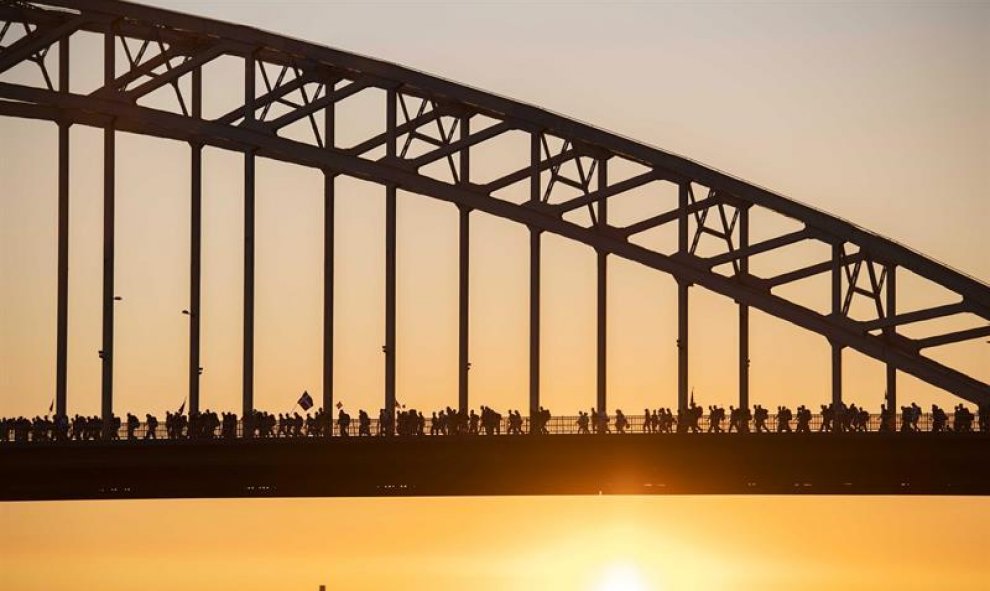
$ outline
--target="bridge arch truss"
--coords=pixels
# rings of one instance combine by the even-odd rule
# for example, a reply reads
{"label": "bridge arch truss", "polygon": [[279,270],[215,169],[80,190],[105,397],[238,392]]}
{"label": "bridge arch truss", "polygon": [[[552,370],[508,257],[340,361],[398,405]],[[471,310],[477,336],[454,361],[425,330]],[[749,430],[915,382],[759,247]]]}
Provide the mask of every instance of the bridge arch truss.
{"label": "bridge arch truss", "polygon": [[[324,408],[333,406],[333,235],[335,178],[342,174],[386,186],[386,266],[385,403],[390,410],[395,406],[396,196],[398,189],[454,203],[460,211],[459,403],[468,405],[468,251],[471,211],[485,212],[526,226],[530,232],[530,407],[539,407],[540,236],[547,231],[584,244],[598,252],[598,407],[606,407],[606,287],[609,256],[618,256],[673,276],[678,284],[678,404],[686,407],[688,396],[688,288],[696,284],[738,302],[740,335],[739,362],[740,404],[748,405],[748,338],[751,307],[823,336],[832,344],[832,399],[842,398],[842,350],[849,347],[887,365],[887,404],[896,404],[896,373],[904,371],[975,404],[990,404],[990,385],[924,355],[929,348],[990,336],[990,288],[985,284],[860,227],[695,162],[546,111],[393,64],[236,25],[113,0],[55,0],[40,2],[0,0],[0,116],[45,120],[58,124],[59,213],[56,412],[66,414],[66,350],[68,286],[69,128],[77,124],[104,129],[103,414],[113,413],[114,149],[118,130],[189,143],[191,168],[190,411],[199,408],[199,331],[202,150],[206,145],[241,152],[244,159],[244,412],[253,409],[254,189],[256,158],[264,157],[319,169],[324,173]],[[210,64],[230,56],[242,62],[243,93],[235,107],[214,118],[203,116],[202,81]],[[383,95],[379,130],[349,145],[339,145],[337,107],[362,92]],[[77,92],[70,85],[72,38],[83,33],[103,39],[103,83]],[[906,311],[898,310],[898,270],[905,270],[952,294],[950,303]],[[827,256],[797,262],[770,277],[750,273],[750,260],[801,243],[824,245]],[[521,140],[513,157],[521,165],[483,181],[474,173],[490,144],[510,135]],[[654,201],[655,210],[635,220],[613,221],[608,205],[638,191],[655,191],[671,197]],[[828,277],[828,310],[815,310],[781,293],[783,287],[816,276]],[[976,317],[980,325],[913,339],[901,333],[907,324],[937,321],[963,313]],[[794,230],[751,241],[755,213],[769,212],[796,222]],[[639,238],[661,229],[673,229],[677,246],[666,252]],[[865,297],[873,314],[854,319],[851,304]],[[33,84],[11,79],[11,72],[34,71]]]}

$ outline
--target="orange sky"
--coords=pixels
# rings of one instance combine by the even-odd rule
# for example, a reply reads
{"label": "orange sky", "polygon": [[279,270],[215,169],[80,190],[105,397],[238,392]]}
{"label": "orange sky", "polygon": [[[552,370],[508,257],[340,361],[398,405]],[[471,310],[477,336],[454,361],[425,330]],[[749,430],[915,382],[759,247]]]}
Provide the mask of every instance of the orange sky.
{"label": "orange sky", "polygon": [[[985,5],[654,5],[646,3],[294,3],[161,1],[162,6],[235,21],[398,62],[542,106],[690,157],[863,225],[986,281],[990,267],[984,244],[990,177],[990,9]],[[907,588],[931,588],[928,572],[973,589],[982,565],[972,553],[986,540],[990,508],[983,500],[933,499],[710,499],[470,499],[86,503],[2,505],[1,577],[13,577],[4,588],[52,588],[50,576],[83,577],[84,587],[112,589],[153,569],[151,589],[170,588],[191,576],[232,589],[242,568],[270,589],[284,575],[287,589],[367,575],[369,589],[430,580],[445,589],[487,583],[496,588],[576,588],[603,565],[582,553],[599,546],[649,569],[659,588],[693,588],[701,576],[714,588],[809,586],[811,572],[824,572],[823,586],[885,587],[895,578]],[[187,278],[188,148],[163,140],[118,136],[117,306],[116,410],[163,413],[185,399]],[[44,412],[53,396],[55,317],[55,130],[50,124],[2,119],[0,134],[0,415]],[[320,393],[320,178],[315,172],[263,161],[258,164],[257,406],[277,412],[288,410],[302,389]],[[456,212],[451,205],[399,194],[399,402],[428,408],[456,401]],[[472,229],[471,399],[501,407],[526,406],[528,239],[522,228],[475,214]],[[382,396],[383,192],[377,187],[346,179],[338,183],[337,397],[351,407],[377,408]],[[241,156],[207,149],[204,165],[203,407],[240,409]],[[614,259],[610,268],[610,406],[674,405],[676,314],[673,280]],[[547,406],[564,414],[594,400],[594,255],[589,249],[550,236],[544,240],[543,391]],[[99,409],[101,161],[99,130],[73,128],[69,411],[95,413]],[[827,342],[754,311],[752,323],[752,400],[767,405],[825,402],[829,395]],[[735,396],[735,304],[696,288],[692,290],[692,383],[702,403],[732,403]],[[846,398],[877,409],[883,394],[883,366],[846,353]],[[990,348],[980,340],[939,350],[937,358],[990,383]],[[218,113],[239,84],[229,62],[207,74],[206,113]],[[372,103],[355,103],[338,115],[342,138],[357,138]],[[901,378],[901,400],[954,402],[910,377]],[[99,40],[78,40],[74,64],[98,56]],[[940,293],[918,287],[912,304],[939,303]],[[93,70],[73,74],[74,89],[100,80]],[[348,544],[331,539],[335,523],[345,523]],[[50,569],[53,555],[68,559],[65,572]],[[154,537],[147,548],[130,542],[147,531]],[[106,522],[119,530],[108,538],[95,530]],[[424,544],[432,523],[441,532]],[[212,529],[187,542],[207,522]]]}
{"label": "orange sky", "polygon": [[5,531],[0,552],[0,587],[27,591],[69,588],[121,591],[138,588],[150,591],[211,588],[244,591],[315,591],[322,582],[329,589],[543,590],[597,590],[602,576],[620,564],[636,571],[647,589],[775,590],[794,589],[985,589],[988,572],[985,553],[990,527],[990,500],[977,498],[883,497],[572,497],[167,501],[128,501],[69,503],[21,503],[0,505]]}

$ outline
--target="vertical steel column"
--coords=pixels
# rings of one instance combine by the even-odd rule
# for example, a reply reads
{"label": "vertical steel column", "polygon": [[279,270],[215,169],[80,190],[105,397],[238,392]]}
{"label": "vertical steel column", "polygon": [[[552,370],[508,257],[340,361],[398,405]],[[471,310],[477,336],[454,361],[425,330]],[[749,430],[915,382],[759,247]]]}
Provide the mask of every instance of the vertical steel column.
{"label": "vertical steel column", "polygon": [[[677,340],[678,354],[678,410],[682,411],[688,409],[688,365],[689,357],[688,340],[689,336],[688,327],[688,289],[690,285],[687,281],[678,278],[678,336]],[[679,220],[678,249],[681,256],[688,256],[688,225],[689,221],[687,209],[689,201],[689,186],[686,182],[679,185]]]}
{"label": "vertical steel column", "polygon": [[[246,417],[253,412],[254,342],[255,251],[255,151],[249,148],[245,153],[244,166],[244,238],[243,317],[242,406],[242,416]],[[245,57],[245,80],[244,85],[245,123],[249,125],[255,120],[254,100],[255,96],[255,73],[256,65],[253,51]]]}
{"label": "vertical steel column", "polygon": [[[190,281],[189,314],[189,346],[188,391],[190,413],[198,413],[200,409],[200,328],[201,294],[202,176],[202,144],[194,141],[191,145],[191,170],[190,239]],[[201,119],[202,73],[201,68],[195,68],[192,73],[192,118]]]}
{"label": "vertical steel column", "polygon": [[[843,248],[842,243],[835,243],[832,247],[832,316],[836,320],[843,314],[842,307],[842,281],[843,259]],[[832,404],[839,404],[842,400],[842,345],[830,340],[831,350],[831,363],[832,373],[831,377],[832,387]]]}
{"label": "vertical steel column", "polygon": [[[458,407],[461,412],[467,412],[469,408],[469,372],[470,367],[469,356],[469,285],[470,245],[470,208],[462,205],[459,208],[459,344],[458,367]],[[470,154],[469,147],[464,147],[459,153],[459,171],[458,180],[462,186],[470,182]],[[470,115],[461,115],[460,120],[460,140],[466,140],[470,134]]]}
{"label": "vertical steel column", "polygon": [[[332,417],[334,400],[333,392],[334,350],[334,278],[335,274],[334,257],[335,235],[335,173],[325,168],[324,173],[324,223],[323,264],[324,272],[323,295],[323,397],[322,409]],[[335,147],[335,105],[331,104],[324,111],[324,144],[329,151]],[[328,435],[332,435],[332,430]]]}
{"label": "vertical steel column", "polygon": [[[538,431],[532,428],[536,423],[535,419],[538,413],[540,405],[540,310],[541,248],[540,229],[530,226],[530,327],[529,398],[530,434]],[[540,202],[541,194],[540,170],[541,152],[540,132],[532,132],[531,137],[531,191],[530,202],[535,203]]]}
{"label": "vertical steel column", "polygon": [[541,264],[541,230],[531,226],[530,231],[530,346],[529,398],[531,434],[536,432],[532,430],[540,405],[540,294]]}
{"label": "vertical steel column", "polygon": [[[749,306],[740,302],[739,310],[739,408],[749,408]],[[739,211],[740,219],[740,233],[739,248],[744,251],[749,245],[749,205],[742,205]],[[739,278],[744,285],[748,279],[748,256],[741,256],[739,263]]]}
{"label": "vertical steel column", "polygon": [[842,347],[835,343],[831,343],[832,387],[832,403],[837,404],[842,401]]}
{"label": "vertical steel column", "polygon": [[[597,253],[597,409],[599,413],[605,413],[607,408],[607,262],[608,252],[598,248]],[[598,163],[598,191],[605,191],[607,187],[607,158],[601,158]],[[600,229],[604,229],[607,225],[607,199],[602,199],[598,201],[597,221]]]}
{"label": "vertical steel column", "polygon": [[[886,318],[890,319],[896,316],[896,265],[889,263],[886,267]],[[889,410],[896,416],[897,400],[897,372],[896,367],[889,361],[886,365],[886,403]],[[884,329],[884,334],[887,339],[893,339],[896,335],[896,325],[890,325]]]}
{"label": "vertical steel column", "polygon": [[678,406],[678,410],[686,410],[688,406],[689,338],[688,321],[689,313],[688,309],[689,301],[688,294],[689,284],[684,281],[678,281]]}
{"label": "vertical steel column", "polygon": [[[385,409],[390,421],[394,420],[395,414],[396,386],[396,250],[397,201],[396,196],[397,187],[393,182],[386,187],[386,205],[385,270],[386,274],[385,315],[385,345],[384,349],[386,365],[385,370]],[[392,88],[388,90],[387,103],[387,157],[391,162],[397,157],[396,141],[397,90]],[[393,432],[391,426],[387,431],[390,436]]]}
{"label": "vertical steel column", "polygon": [[[104,161],[103,278],[102,311],[102,390],[101,413],[103,421],[103,436],[109,438],[111,431],[111,420],[113,413],[113,367],[114,345],[114,274],[115,244],[115,123],[112,119],[104,130]],[[115,76],[115,35],[111,24],[104,36],[104,86],[111,86]]]}
{"label": "vertical steel column", "polygon": [[[69,240],[69,193],[70,171],[69,167],[70,145],[70,123],[66,121],[58,121],[58,165],[58,248],[57,293],[56,379],[55,411],[57,416],[67,416],[67,332],[68,310],[68,262]],[[59,93],[69,93],[69,69],[70,65],[69,36],[59,41]]]}

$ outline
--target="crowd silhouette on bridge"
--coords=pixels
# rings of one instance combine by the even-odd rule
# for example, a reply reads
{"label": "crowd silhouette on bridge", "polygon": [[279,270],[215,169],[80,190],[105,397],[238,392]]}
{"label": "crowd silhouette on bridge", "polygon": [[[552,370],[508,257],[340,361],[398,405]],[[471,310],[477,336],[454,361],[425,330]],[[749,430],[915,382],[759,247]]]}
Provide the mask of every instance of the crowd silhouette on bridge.
{"label": "crowd silhouette on bridge", "polygon": [[359,410],[356,425],[343,407],[334,415],[321,409],[301,416],[298,412],[274,414],[257,410],[240,419],[236,413],[206,411],[193,413],[167,412],[162,426],[156,416],[147,413],[143,420],[129,412],[124,421],[114,415],[107,425],[99,416],[48,416],[0,418],[0,442],[56,441],[224,439],[248,438],[271,439],[314,437],[367,437],[393,435],[404,437],[465,435],[582,434],[626,434],[633,430],[645,434],[696,433],[841,433],[878,432],[987,433],[990,429],[990,406],[980,407],[975,414],[963,404],[957,404],[950,414],[933,403],[923,425],[923,410],[916,404],[900,407],[900,422],[893,409],[882,406],[875,426],[867,409],[855,404],[836,403],[822,406],[816,416],[804,404],[793,410],[779,405],[772,417],[768,409],[756,404],[753,408],[711,405],[707,409],[692,402],[685,408],[675,412],[668,408],[646,409],[632,420],[618,408],[612,416],[595,408],[579,412],[576,418],[559,418],[555,424],[549,410],[541,406],[531,417],[524,417],[519,410],[508,410],[507,416],[487,406],[465,412],[448,407],[434,412],[428,417],[418,410],[401,408],[392,416],[381,408],[375,422],[365,410]]}

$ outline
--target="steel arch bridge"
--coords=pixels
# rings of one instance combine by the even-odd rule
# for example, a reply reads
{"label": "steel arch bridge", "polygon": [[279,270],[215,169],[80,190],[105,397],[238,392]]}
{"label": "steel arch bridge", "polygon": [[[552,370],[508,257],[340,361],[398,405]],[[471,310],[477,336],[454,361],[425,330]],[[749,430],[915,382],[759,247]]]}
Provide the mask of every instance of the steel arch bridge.
{"label": "steel arch bridge", "polygon": [[[931,348],[990,336],[990,286],[863,228],[685,158],[540,109],[400,66],[242,26],[114,0],[0,1],[0,116],[51,121],[58,127],[58,284],[56,378],[56,412],[65,416],[68,296],[69,129],[75,124],[103,129],[104,169],[102,408],[105,419],[113,412],[114,154],[117,131],[188,142],[191,166],[189,410],[199,410],[202,151],[207,145],[244,154],[243,411],[253,410],[255,167],[257,158],[268,158],[322,170],[324,177],[324,339],[323,408],[333,408],[333,236],[335,179],[343,174],[386,187],[385,408],[395,409],[396,311],[396,193],[401,190],[452,203],[459,209],[459,407],[468,407],[468,251],[471,213],[476,210],[524,225],[530,231],[530,412],[539,407],[541,234],[547,231],[588,246],[597,251],[597,406],[606,408],[606,288],[609,256],[617,256],[672,276],[678,284],[678,406],[688,406],[688,289],[695,284],[736,301],[739,314],[739,405],[748,406],[749,309],[755,308],[827,339],[832,349],[832,398],[842,400],[842,349],[851,348],[887,365],[887,405],[896,408],[897,372],[905,372],[981,407],[990,404],[990,385],[924,354]],[[203,82],[218,61],[236,59],[244,91],[229,111],[216,117],[203,116]],[[385,98],[376,116],[377,131],[345,146],[338,140],[338,106],[369,92]],[[70,84],[73,38],[97,36],[103,44],[102,83],[78,90]],[[909,310],[898,309],[898,272],[904,270],[951,294],[950,303]],[[764,277],[750,272],[750,260],[809,243],[824,249],[821,258],[792,257],[786,270]],[[495,142],[514,136],[518,167],[482,181],[476,173]],[[609,204],[645,191],[672,197],[652,200],[653,212],[619,224],[608,217]],[[814,277],[828,278],[828,310],[816,310],[783,293],[789,285]],[[913,338],[902,333],[905,325],[938,321],[965,314],[978,321],[972,327]],[[764,213],[791,219],[798,228],[751,241],[751,229]],[[662,250],[642,238],[664,228],[676,235],[676,247]],[[853,317],[853,302],[868,301],[870,317]],[[717,250],[698,248],[703,239]]]}

